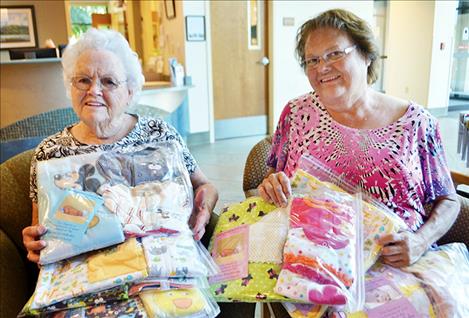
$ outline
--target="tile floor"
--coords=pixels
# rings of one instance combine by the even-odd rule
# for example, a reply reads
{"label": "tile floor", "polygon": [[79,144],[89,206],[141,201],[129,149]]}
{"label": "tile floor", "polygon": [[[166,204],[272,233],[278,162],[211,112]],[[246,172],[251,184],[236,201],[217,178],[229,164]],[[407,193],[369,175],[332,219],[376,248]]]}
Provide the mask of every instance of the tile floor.
{"label": "tile floor", "polygon": [[[202,170],[215,185],[219,191],[220,197],[215,210],[218,213],[227,204],[241,201],[245,198],[242,189],[242,179],[245,161],[250,150],[263,136],[248,137],[220,140],[212,144],[199,145],[190,147],[192,153],[198,162]],[[438,118],[440,124],[443,141],[450,169],[469,175],[469,171],[461,157],[456,151],[457,145],[457,136],[459,111],[454,111],[443,117]]]}
{"label": "tile floor", "polygon": [[226,204],[242,201],[245,197],[242,188],[242,181],[245,162],[248,154],[252,147],[265,136],[248,137],[220,140],[212,144],[199,145],[190,147],[190,151],[194,156],[202,170],[218,189],[219,193],[219,199],[215,211],[218,213]]}

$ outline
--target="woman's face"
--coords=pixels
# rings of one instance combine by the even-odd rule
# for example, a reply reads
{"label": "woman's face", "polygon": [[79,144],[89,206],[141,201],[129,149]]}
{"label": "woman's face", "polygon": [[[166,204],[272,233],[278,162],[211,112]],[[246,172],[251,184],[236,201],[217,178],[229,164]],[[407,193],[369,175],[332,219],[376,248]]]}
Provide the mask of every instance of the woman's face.
{"label": "woman's face", "polygon": [[[99,50],[91,49],[82,53],[77,60],[75,67],[73,76],[74,80],[90,84],[88,89],[83,89],[83,85],[72,84],[71,89],[72,105],[79,118],[86,124],[90,126],[103,125],[108,125],[123,114],[131,98],[131,93],[128,88],[123,64],[115,54],[106,50]],[[117,84],[115,87],[111,87],[110,82]],[[80,86],[81,89],[75,87]]]}
{"label": "woman's face", "polygon": [[367,81],[367,70],[369,63],[366,58],[361,55],[357,49],[353,49],[340,60],[326,62],[321,58],[326,54],[338,50],[340,51],[355,45],[345,32],[331,28],[324,28],[313,31],[309,36],[306,42],[305,49],[305,61],[312,57],[321,57],[319,64],[314,67],[306,66],[305,70],[310,83],[315,91],[320,97],[322,102],[328,106],[341,105],[345,103],[355,102],[366,90],[368,86]]}

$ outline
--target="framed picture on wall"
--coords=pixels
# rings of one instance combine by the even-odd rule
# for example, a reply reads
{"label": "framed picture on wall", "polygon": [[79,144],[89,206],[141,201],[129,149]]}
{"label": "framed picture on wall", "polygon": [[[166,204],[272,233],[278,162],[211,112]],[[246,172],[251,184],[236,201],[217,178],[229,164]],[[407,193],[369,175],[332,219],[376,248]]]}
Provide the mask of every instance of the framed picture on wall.
{"label": "framed picture on wall", "polygon": [[172,19],[176,17],[175,4],[175,0],[164,0],[165,14],[167,19]]}
{"label": "framed picture on wall", "polygon": [[203,16],[186,16],[185,21],[186,19],[186,37],[187,41],[205,41],[206,36],[205,35],[205,17]]}
{"label": "framed picture on wall", "polygon": [[1,23],[0,26],[0,49],[21,48],[33,48],[38,46],[37,41],[37,31],[34,10],[34,6],[0,6]]}

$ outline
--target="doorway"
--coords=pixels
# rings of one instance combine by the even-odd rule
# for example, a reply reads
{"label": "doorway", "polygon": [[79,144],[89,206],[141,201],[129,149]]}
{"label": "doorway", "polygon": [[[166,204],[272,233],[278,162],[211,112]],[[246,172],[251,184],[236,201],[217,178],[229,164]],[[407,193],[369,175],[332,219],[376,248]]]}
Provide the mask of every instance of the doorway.
{"label": "doorway", "polygon": [[456,28],[455,27],[454,41],[451,84],[449,109],[450,111],[469,109],[469,2],[465,1],[459,1]]}
{"label": "doorway", "polygon": [[222,139],[267,134],[268,106],[268,67],[270,62],[268,58],[267,2],[259,0],[249,0],[245,1],[210,1],[212,52],[213,88],[214,103],[215,139]]}

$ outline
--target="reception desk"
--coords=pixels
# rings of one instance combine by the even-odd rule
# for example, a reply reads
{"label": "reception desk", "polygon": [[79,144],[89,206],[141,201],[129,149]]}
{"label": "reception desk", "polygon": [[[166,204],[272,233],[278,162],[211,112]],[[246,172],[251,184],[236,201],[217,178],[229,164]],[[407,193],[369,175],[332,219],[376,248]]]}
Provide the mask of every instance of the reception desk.
{"label": "reception desk", "polygon": [[193,86],[171,86],[171,82],[146,82],[140,94],[140,97],[137,105],[133,106],[130,111],[141,115],[154,117],[159,116],[175,127],[178,132],[185,138],[188,135],[189,127],[188,90]]}

